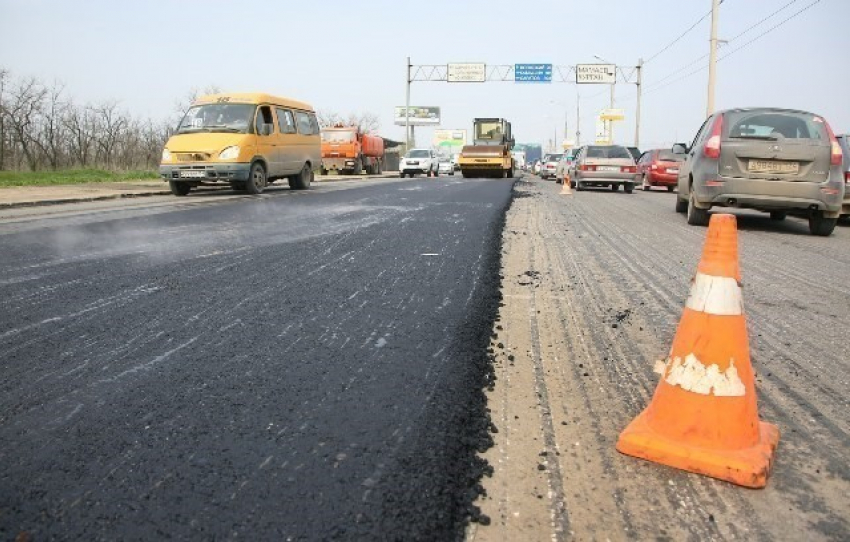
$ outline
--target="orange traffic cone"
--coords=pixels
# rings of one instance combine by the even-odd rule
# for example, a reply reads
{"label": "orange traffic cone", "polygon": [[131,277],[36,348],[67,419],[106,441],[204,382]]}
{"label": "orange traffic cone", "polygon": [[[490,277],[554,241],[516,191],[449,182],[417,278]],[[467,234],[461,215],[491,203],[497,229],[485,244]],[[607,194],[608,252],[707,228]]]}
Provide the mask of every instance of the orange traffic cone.
{"label": "orange traffic cone", "polygon": [[559,193],[562,195],[573,195],[573,192],[571,188],[571,181],[568,175],[565,176],[562,182],[563,183],[561,192]]}
{"label": "orange traffic cone", "polygon": [[656,367],[662,378],[648,407],[620,435],[616,449],[625,454],[753,488],[766,486],[773,454],[780,438],[777,426],[759,421],[746,324],[743,312],[735,216],[727,214],[715,214],[711,218],[703,253],[668,359]]}

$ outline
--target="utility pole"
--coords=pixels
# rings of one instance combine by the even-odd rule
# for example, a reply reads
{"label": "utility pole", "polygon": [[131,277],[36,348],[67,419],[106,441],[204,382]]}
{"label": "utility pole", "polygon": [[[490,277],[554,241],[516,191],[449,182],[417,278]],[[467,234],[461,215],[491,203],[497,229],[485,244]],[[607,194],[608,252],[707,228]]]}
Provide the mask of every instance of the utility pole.
{"label": "utility pole", "polygon": [[411,74],[411,68],[410,57],[407,57],[406,78],[406,91],[405,114],[405,130],[406,134],[405,138],[406,144],[406,152],[410,150],[410,120],[409,116],[410,108],[410,96]]}
{"label": "utility pole", "polygon": [[710,116],[714,112],[715,104],[715,93],[717,52],[717,42],[718,44],[717,34],[720,0],[712,0],[711,23],[709,62],[709,70],[707,108],[706,117]]}
{"label": "utility pole", "polygon": [[579,146],[581,145],[580,118],[580,96],[577,92],[576,105],[576,145]]}
{"label": "utility pole", "polygon": [[[609,127],[608,134],[609,144],[614,144],[614,121],[609,119],[607,122]],[[610,102],[609,109],[614,109],[614,101],[615,83],[612,83],[610,87]],[[616,72],[617,68],[615,66],[615,82],[616,80]]]}
{"label": "utility pole", "polygon": [[640,131],[641,107],[642,77],[643,58],[640,58],[636,67],[637,73],[636,87],[637,87],[636,117],[634,146],[638,148],[640,147],[639,143]]}

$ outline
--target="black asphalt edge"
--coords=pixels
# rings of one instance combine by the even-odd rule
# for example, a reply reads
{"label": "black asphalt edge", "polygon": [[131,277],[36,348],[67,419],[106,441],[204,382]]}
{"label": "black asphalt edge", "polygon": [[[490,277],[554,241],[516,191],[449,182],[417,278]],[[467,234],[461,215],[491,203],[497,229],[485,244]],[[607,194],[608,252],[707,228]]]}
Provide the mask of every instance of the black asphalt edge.
{"label": "black asphalt edge", "polygon": [[383,505],[380,516],[383,533],[405,533],[404,540],[464,540],[470,521],[488,525],[490,520],[474,502],[485,492],[481,482],[483,476],[492,476],[493,468],[481,455],[495,444],[491,433],[497,431],[491,420],[486,393],[494,389],[496,379],[491,337],[503,299],[501,287],[503,235],[507,214],[517,193],[513,186],[510,196],[485,235],[485,241],[491,248],[486,255],[479,280],[480,293],[476,297],[450,348],[453,354],[462,360],[462,366],[445,378],[430,401],[429,410],[421,424],[428,428],[428,437],[420,437],[424,442],[412,442],[398,460],[408,465],[410,480],[382,495]]}
{"label": "black asphalt edge", "polygon": [[117,199],[129,198],[146,197],[171,194],[170,190],[155,191],[132,193],[123,193],[98,196],[72,198],[48,200],[42,200],[18,202],[6,203],[0,203],[0,208],[7,209],[25,207],[31,207],[66,204],[90,202]]}

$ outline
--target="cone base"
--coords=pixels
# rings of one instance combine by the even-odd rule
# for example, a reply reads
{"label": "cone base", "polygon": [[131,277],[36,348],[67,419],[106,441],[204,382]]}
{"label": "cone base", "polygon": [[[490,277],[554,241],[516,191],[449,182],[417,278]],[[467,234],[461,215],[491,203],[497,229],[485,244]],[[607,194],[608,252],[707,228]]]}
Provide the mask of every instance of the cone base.
{"label": "cone base", "polygon": [[654,431],[646,421],[646,412],[642,412],[621,434],[615,448],[621,453],[695,473],[701,474],[750,488],[762,488],[766,485],[775,449],[778,445],[779,431],[775,425],[759,421],[760,438],[758,443],[750,448],[731,450],[719,450],[693,446],[673,440]]}

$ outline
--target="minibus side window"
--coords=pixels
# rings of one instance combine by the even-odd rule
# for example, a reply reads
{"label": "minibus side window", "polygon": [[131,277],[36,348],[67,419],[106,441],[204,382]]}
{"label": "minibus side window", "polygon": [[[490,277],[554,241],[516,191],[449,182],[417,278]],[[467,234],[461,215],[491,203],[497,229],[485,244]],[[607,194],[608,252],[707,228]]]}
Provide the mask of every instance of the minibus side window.
{"label": "minibus side window", "polygon": [[280,132],[284,134],[292,134],[296,133],[296,128],[294,118],[292,112],[281,108],[276,108]]}
{"label": "minibus side window", "polygon": [[271,109],[269,106],[261,106],[258,111],[256,119],[256,133],[259,135],[264,135],[263,125],[267,125],[271,127],[271,132],[273,132],[273,121]]}
{"label": "minibus side window", "polygon": [[298,133],[302,135],[313,135],[318,132],[313,130],[313,123],[312,123],[309,115],[305,112],[297,111],[296,114],[296,119],[297,123]]}

